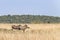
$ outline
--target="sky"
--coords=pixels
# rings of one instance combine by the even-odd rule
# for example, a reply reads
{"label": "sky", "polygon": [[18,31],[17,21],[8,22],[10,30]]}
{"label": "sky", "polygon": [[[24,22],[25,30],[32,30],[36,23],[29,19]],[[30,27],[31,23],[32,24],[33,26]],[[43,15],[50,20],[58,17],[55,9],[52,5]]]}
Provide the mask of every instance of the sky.
{"label": "sky", "polygon": [[7,14],[14,15],[28,15],[26,14],[31,15],[43,15],[56,16],[60,16],[60,0],[0,0],[0,15],[9,15]]}

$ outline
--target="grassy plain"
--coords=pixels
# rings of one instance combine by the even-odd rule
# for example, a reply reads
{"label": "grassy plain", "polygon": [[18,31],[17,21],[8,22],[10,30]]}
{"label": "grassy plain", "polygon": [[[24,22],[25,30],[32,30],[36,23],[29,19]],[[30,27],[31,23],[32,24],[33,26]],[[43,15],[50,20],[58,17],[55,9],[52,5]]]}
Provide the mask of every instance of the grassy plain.
{"label": "grassy plain", "polygon": [[[60,40],[60,24],[27,24],[30,28],[31,29],[27,29],[26,32],[24,32],[17,30],[13,30],[12,32],[11,27],[13,25],[20,25],[18,24],[9,24],[5,23],[7,24],[1,23],[0,24],[0,40]],[[20,24],[23,25],[25,24]]]}

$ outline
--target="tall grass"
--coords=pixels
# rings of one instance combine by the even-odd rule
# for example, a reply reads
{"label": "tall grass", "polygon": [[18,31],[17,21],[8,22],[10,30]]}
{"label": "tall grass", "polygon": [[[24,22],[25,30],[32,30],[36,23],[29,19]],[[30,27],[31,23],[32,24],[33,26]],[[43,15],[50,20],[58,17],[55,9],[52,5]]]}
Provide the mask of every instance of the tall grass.
{"label": "tall grass", "polygon": [[11,31],[13,30],[4,29],[0,29],[0,40],[55,40],[53,33],[53,30],[31,30],[26,32],[22,32],[18,30],[15,30]]}
{"label": "tall grass", "polygon": [[[26,31],[27,32],[23,32],[19,30],[13,30],[12,32],[11,27],[12,24],[0,24],[0,40],[60,40],[60,26],[59,28],[60,24],[28,24],[31,29]],[[23,25],[23,24],[22,23],[22,25]]]}

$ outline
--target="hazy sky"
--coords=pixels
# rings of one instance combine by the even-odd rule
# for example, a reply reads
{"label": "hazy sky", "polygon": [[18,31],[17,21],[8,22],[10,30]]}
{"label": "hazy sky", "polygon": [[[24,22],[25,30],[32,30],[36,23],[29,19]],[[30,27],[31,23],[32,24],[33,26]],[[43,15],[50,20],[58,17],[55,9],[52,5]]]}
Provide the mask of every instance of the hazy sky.
{"label": "hazy sky", "polygon": [[12,14],[10,15],[15,14],[13,15],[18,14],[18,15],[21,14],[28,14],[41,15],[45,15],[56,16],[60,16],[60,0],[0,0],[0,15],[3,15]]}

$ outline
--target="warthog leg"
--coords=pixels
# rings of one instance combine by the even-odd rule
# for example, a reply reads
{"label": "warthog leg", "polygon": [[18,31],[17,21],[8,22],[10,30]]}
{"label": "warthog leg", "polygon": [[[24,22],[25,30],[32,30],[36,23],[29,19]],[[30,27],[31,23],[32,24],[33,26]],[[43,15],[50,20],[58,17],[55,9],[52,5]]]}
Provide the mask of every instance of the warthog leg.
{"label": "warthog leg", "polygon": [[25,32],[25,29],[22,31]]}

